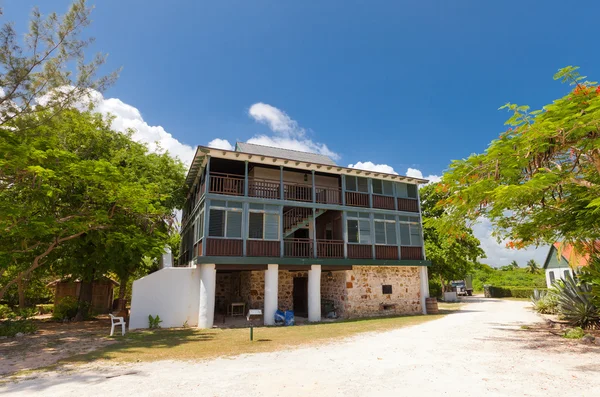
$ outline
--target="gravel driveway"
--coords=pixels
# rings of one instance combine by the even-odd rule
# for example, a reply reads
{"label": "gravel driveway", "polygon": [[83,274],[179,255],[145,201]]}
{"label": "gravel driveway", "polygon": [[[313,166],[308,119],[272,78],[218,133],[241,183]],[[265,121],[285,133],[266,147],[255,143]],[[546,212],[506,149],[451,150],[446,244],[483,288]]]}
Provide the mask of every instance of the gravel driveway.
{"label": "gravel driveway", "polygon": [[101,367],[95,366],[69,373],[64,372],[44,374],[35,379],[0,386],[0,395],[99,396],[170,396],[183,395],[206,396],[395,396],[409,395],[430,396],[463,394],[473,396],[546,396],[568,394],[572,396],[600,396],[600,348],[567,341],[548,334],[521,330],[520,325],[541,321],[539,317],[528,309],[529,303],[519,301],[481,300],[467,305],[459,312],[434,321],[415,326],[382,333],[365,334],[339,342],[293,350],[248,355],[202,362],[160,362]]}

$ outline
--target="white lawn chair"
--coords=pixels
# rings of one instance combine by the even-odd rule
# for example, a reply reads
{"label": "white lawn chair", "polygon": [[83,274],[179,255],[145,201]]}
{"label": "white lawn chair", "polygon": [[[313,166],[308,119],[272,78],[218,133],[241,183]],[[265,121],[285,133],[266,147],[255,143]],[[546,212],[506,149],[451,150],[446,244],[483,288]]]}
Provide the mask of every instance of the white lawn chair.
{"label": "white lawn chair", "polygon": [[125,333],[125,327],[126,323],[125,322],[124,317],[117,317],[112,314],[108,313],[111,319],[111,329],[110,336],[113,336],[115,326],[120,325],[122,326],[122,335],[126,334]]}

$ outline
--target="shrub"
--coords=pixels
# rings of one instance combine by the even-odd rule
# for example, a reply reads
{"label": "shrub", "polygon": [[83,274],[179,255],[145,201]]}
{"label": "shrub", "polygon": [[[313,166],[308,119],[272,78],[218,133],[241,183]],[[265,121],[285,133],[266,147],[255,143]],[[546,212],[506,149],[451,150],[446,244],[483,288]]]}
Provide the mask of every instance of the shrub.
{"label": "shrub", "polygon": [[54,305],[54,309],[52,318],[59,320],[69,320],[73,319],[76,315],[78,311],[80,303],[76,298],[68,296],[62,298],[59,302]]}
{"label": "shrub", "polygon": [[154,317],[151,315],[148,316],[149,324],[149,328],[152,329],[160,328],[160,325],[159,325],[162,321],[159,316],[160,315],[156,315],[156,317]]}
{"label": "shrub", "polygon": [[431,297],[435,297],[440,298],[442,295],[442,288],[440,282],[437,280],[429,280],[429,292]]}
{"label": "shrub", "polygon": [[[524,298],[531,298],[534,294],[535,289],[527,287],[505,287],[489,286],[485,286],[486,293],[486,297],[497,298],[507,297]],[[538,289],[541,290],[546,290],[544,289]]]}
{"label": "shrub", "polygon": [[552,285],[556,288],[558,300],[558,305],[560,313],[570,324],[585,328],[592,328],[600,324],[600,308],[594,304],[591,293],[592,289],[590,285],[584,282],[577,282],[569,275],[563,280],[558,280]]}
{"label": "shrub", "polygon": [[533,305],[534,309],[539,313],[544,314],[558,314],[558,299],[557,295],[553,291],[549,291],[543,290],[540,291],[536,289],[533,294],[531,298]]}
{"label": "shrub", "polygon": [[0,336],[13,337],[19,333],[28,334],[35,332],[37,329],[37,327],[32,321],[24,319],[18,320],[9,320],[4,321],[0,323]]}
{"label": "shrub", "polygon": [[13,312],[12,311],[8,305],[0,304],[0,319],[4,319],[9,317]]}
{"label": "shrub", "polygon": [[576,327],[576,328],[567,329],[563,336],[564,338],[571,339],[582,339],[585,334],[584,330],[580,327]]}
{"label": "shrub", "polygon": [[38,304],[36,306],[38,314],[42,315],[45,314],[53,313],[54,307],[54,305],[52,304]]}

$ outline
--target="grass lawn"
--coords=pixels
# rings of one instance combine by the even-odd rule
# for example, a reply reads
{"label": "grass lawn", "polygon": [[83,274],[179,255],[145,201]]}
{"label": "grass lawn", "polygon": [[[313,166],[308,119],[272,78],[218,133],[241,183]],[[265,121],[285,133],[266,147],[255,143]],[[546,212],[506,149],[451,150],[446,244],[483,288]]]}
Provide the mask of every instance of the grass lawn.
{"label": "grass lawn", "polygon": [[367,332],[380,332],[419,324],[440,318],[458,309],[461,304],[440,304],[440,314],[425,316],[421,315],[341,321],[288,327],[254,327],[254,341],[249,341],[249,328],[200,330],[195,328],[136,331],[114,338],[118,342],[93,352],[69,358],[60,362],[88,362],[98,360],[112,360],[122,362],[151,361],[172,359],[178,360],[206,359],[221,356],[231,356],[240,354],[272,351],[305,345],[326,342]]}

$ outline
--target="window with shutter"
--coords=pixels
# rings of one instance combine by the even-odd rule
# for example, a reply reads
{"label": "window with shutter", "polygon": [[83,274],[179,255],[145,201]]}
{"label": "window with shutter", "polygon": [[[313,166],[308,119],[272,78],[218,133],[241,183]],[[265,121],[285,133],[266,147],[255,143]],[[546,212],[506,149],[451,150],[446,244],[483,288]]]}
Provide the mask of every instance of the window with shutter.
{"label": "window with shutter", "polygon": [[397,244],[396,230],[395,223],[386,222],[385,224],[386,230],[386,244],[389,245],[397,245],[398,243]]}
{"label": "window with shutter", "polygon": [[368,179],[366,178],[357,177],[357,184],[358,192],[368,193]]}
{"label": "window with shutter", "polygon": [[383,188],[382,181],[380,180],[374,179],[372,181],[373,194],[383,195]]}
{"label": "window with shutter", "polygon": [[409,246],[411,245],[410,240],[410,229],[408,224],[400,224],[400,237],[401,245],[405,246]]}
{"label": "window with shutter", "polygon": [[410,225],[411,237],[411,245],[416,246],[422,246],[421,231],[421,229],[419,225],[412,224]]}
{"label": "window with shutter", "polygon": [[348,220],[347,222],[348,242],[353,243],[358,243],[359,241],[359,237],[358,220]]}
{"label": "window with shutter", "polygon": [[264,213],[259,213],[249,212],[249,238],[254,239],[263,239],[263,221]]}
{"label": "window with shutter", "polygon": [[375,243],[378,244],[386,244],[386,234],[385,223],[383,222],[376,222],[374,223],[375,227]]}
{"label": "window with shutter", "polygon": [[346,176],[345,181],[346,179],[346,190],[351,191],[357,191],[357,186],[356,177],[354,176]]}
{"label": "window with shutter", "polygon": [[396,182],[396,189],[397,197],[402,198],[406,198],[408,197],[407,188],[407,184],[398,182],[397,184]]}
{"label": "window with shutter", "polygon": [[225,211],[218,209],[211,209],[209,218],[209,237],[225,237]]}
{"label": "window with shutter", "polygon": [[242,238],[242,212],[227,211],[227,229],[226,238]]}
{"label": "window with shutter", "polygon": [[393,196],[393,183],[390,181],[382,181],[382,189],[383,195],[388,196]]}
{"label": "window with shutter", "polygon": [[417,197],[417,186],[412,184],[408,184],[410,185],[407,185],[407,197],[416,199]]}
{"label": "window with shutter", "polygon": [[279,222],[279,215],[275,214],[265,214],[264,239],[267,240],[279,240],[279,229],[280,231]]}
{"label": "window with shutter", "polygon": [[366,220],[360,220],[359,223],[360,243],[363,244],[372,244],[370,230],[370,221]]}

